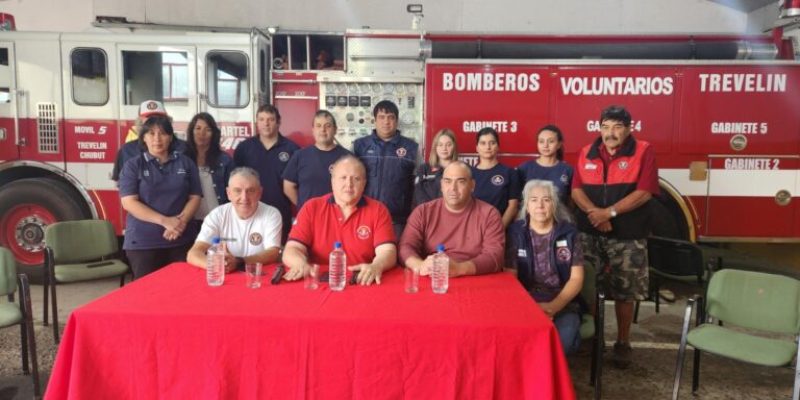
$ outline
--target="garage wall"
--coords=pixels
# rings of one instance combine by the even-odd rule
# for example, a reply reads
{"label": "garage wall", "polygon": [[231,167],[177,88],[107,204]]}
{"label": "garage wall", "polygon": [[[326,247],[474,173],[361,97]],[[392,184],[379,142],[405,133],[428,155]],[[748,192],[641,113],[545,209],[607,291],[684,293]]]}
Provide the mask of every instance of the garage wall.
{"label": "garage wall", "polygon": [[18,30],[57,31],[81,31],[86,30],[94,19],[93,0],[0,0],[0,12],[11,14],[14,16],[16,24]]}
{"label": "garage wall", "polygon": [[348,28],[408,29],[412,20],[405,10],[406,3],[414,2],[424,4],[424,28],[433,31],[457,31],[565,34],[696,33],[729,33],[760,32],[769,13],[762,10],[756,18],[749,18],[747,13],[706,0],[499,0],[492,1],[478,0],[310,0],[280,1],[238,0],[223,2],[211,0],[0,0],[0,10],[15,15],[20,30],[52,30],[79,31],[88,29],[96,15],[124,17],[133,22],[234,27],[277,26],[287,29],[341,31]]}

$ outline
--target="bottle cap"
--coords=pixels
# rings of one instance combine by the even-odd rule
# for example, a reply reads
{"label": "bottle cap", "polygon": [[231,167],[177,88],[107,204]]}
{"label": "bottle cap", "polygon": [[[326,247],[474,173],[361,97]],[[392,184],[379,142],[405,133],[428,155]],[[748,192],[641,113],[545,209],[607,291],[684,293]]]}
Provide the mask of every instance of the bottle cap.
{"label": "bottle cap", "polygon": [[439,244],[438,246],[437,244],[437,252],[444,252],[445,250],[445,246],[443,244]]}
{"label": "bottle cap", "polygon": [[341,248],[341,242],[336,241],[334,244],[334,248],[337,249]]}
{"label": "bottle cap", "polygon": [[213,237],[212,240],[212,245],[215,245],[220,243],[220,238],[218,237]]}

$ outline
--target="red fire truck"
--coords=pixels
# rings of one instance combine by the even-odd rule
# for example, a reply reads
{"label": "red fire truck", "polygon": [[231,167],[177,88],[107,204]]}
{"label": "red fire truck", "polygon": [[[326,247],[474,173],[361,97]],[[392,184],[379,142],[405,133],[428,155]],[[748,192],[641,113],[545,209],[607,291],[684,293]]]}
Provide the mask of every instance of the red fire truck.
{"label": "red fire truck", "polygon": [[135,119],[141,100],[162,99],[180,134],[194,113],[208,110],[222,125],[224,146],[229,149],[252,134],[254,113],[259,104],[273,102],[283,113],[282,132],[303,146],[311,143],[311,116],[319,107],[333,111],[339,125],[338,140],[345,146],[371,131],[371,107],[378,101],[391,98],[400,108],[400,131],[420,142],[426,155],[432,134],[446,126],[456,131],[459,151],[467,162],[475,162],[474,133],[488,125],[500,132],[502,159],[513,166],[535,155],[537,128],[553,122],[564,130],[568,161],[572,163],[578,150],[597,136],[599,111],[610,104],[624,104],[634,116],[633,134],[654,144],[663,192],[658,202],[663,227],[686,239],[712,241],[798,241],[800,237],[800,205],[794,199],[800,186],[800,66],[794,61],[791,43],[779,37],[683,36],[653,36],[553,37],[506,35],[435,34],[412,31],[349,30],[345,33],[296,32],[272,34],[255,29],[247,32],[186,32],[142,30],[130,27],[124,32],[76,33],[0,32],[0,244],[11,249],[21,264],[33,270],[41,261],[44,228],[55,221],[82,218],[110,219],[122,235],[124,219],[114,182],[109,177],[116,152]]}

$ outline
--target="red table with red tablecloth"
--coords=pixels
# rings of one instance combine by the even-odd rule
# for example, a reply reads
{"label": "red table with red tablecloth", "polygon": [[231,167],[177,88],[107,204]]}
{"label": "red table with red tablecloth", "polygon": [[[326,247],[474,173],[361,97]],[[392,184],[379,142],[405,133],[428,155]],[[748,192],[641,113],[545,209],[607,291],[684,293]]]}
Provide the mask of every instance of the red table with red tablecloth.
{"label": "red table with red tablecloth", "polygon": [[244,272],[229,274],[221,287],[208,287],[205,281],[205,271],[186,264],[172,264],[74,311],[69,317],[46,394],[46,399],[493,399],[570,399],[576,397],[555,327],[512,276],[506,273],[451,279],[448,294],[432,294],[429,279],[420,278],[420,293],[408,294],[403,291],[403,274],[399,267],[385,273],[380,286],[349,286],[342,292],[333,292],[323,283],[317,291],[304,290],[302,281],[269,285],[270,268],[260,289],[246,289]]}

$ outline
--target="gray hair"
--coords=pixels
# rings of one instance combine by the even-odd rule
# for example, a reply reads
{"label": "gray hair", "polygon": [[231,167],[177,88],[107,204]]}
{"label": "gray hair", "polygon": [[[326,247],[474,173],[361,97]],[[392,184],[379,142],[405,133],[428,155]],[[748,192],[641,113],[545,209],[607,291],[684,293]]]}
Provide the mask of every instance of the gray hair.
{"label": "gray hair", "polygon": [[236,176],[242,176],[248,178],[252,178],[260,184],[260,176],[258,172],[254,169],[249,167],[241,166],[243,167],[238,167],[233,170],[230,174],[228,182],[230,186],[230,181]]}
{"label": "gray hair", "polygon": [[533,179],[527,182],[523,189],[523,200],[520,209],[518,219],[525,221],[528,215],[527,206],[532,190],[536,188],[544,188],[552,200],[553,209],[552,211],[553,217],[556,223],[567,222],[572,222],[572,217],[569,211],[565,205],[561,203],[558,194],[558,188],[554,185],[552,181],[546,180]]}

